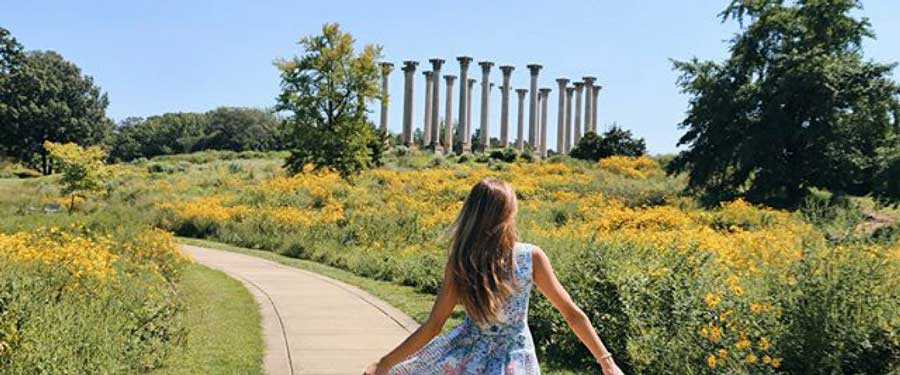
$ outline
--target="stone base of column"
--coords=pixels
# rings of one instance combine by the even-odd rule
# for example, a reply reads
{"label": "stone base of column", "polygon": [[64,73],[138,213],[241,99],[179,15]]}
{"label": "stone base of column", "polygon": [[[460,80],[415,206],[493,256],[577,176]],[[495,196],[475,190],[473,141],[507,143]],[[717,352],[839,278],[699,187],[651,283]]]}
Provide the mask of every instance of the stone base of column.
{"label": "stone base of column", "polygon": [[471,144],[463,144],[462,147],[462,152],[465,153],[469,153],[472,151],[472,147]]}

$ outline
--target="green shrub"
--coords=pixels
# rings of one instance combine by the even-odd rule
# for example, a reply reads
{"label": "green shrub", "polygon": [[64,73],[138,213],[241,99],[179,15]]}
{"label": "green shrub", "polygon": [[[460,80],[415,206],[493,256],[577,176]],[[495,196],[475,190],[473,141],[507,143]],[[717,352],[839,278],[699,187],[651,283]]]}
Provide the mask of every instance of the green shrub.
{"label": "green shrub", "polygon": [[520,155],[520,159],[525,161],[528,162],[532,162],[536,161],[537,157],[534,154],[529,148],[528,150],[526,150]]}
{"label": "green shrub", "polygon": [[615,125],[609,130],[600,136],[594,132],[586,132],[570,152],[570,156],[574,158],[585,160],[597,161],[603,158],[617,155],[622,156],[637,157],[646,154],[646,147],[643,138],[635,139],[630,131],[623,130]]}
{"label": "green shrub", "polygon": [[399,145],[401,146],[396,146],[393,148],[394,154],[395,156],[400,157],[406,156],[410,154],[410,150],[407,146]]}
{"label": "green shrub", "polygon": [[900,286],[897,263],[890,259],[891,254],[879,252],[873,248],[863,251],[849,247],[808,249],[804,258],[793,270],[797,284],[788,290],[783,291],[783,301],[785,332],[781,339],[784,356],[784,371],[796,374],[889,374],[900,369]]}
{"label": "green shrub", "polygon": [[490,152],[490,158],[494,160],[500,160],[509,163],[516,161],[518,159],[519,155],[518,151],[513,147],[509,146],[502,149],[495,149]]}

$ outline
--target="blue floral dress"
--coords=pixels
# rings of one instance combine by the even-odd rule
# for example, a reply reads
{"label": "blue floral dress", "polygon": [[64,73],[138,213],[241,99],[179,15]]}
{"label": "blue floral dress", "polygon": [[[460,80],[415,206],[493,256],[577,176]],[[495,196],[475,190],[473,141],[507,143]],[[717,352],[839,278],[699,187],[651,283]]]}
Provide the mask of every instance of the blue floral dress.
{"label": "blue floral dress", "polygon": [[517,243],[515,247],[515,272],[517,287],[504,307],[506,321],[483,329],[467,317],[464,321],[449,332],[435,338],[423,347],[420,351],[394,367],[388,372],[392,375],[430,375],[434,374],[457,375],[469,374],[500,375],[524,375],[541,374],[535,352],[532,336],[527,323],[528,303],[533,283],[532,260],[532,245]]}

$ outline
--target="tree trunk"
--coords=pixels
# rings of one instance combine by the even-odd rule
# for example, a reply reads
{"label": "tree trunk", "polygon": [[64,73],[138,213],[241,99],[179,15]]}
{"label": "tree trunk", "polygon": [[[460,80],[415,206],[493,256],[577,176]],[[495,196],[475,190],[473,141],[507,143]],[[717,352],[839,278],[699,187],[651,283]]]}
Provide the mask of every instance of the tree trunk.
{"label": "tree trunk", "polygon": [[41,152],[42,162],[42,173],[45,175],[49,175],[49,167],[48,162],[47,151],[43,148]]}

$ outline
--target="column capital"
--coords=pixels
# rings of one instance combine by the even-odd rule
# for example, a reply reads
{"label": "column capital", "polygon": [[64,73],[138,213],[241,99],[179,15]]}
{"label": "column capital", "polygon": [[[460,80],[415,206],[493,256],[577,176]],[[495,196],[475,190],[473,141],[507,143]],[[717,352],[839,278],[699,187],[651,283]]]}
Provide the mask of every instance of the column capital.
{"label": "column capital", "polygon": [[462,67],[468,67],[469,65],[473,60],[473,58],[468,56],[460,56],[456,58]]}
{"label": "column capital", "polygon": [[405,72],[414,72],[418,63],[417,61],[404,61],[403,63],[404,65],[402,69]]}
{"label": "column capital", "polygon": [[422,73],[425,77],[429,79],[432,78],[433,72],[431,71],[423,71]]}
{"label": "column capital", "polygon": [[509,76],[515,69],[515,67],[514,66],[506,65],[501,65],[503,66],[499,66],[499,68],[503,73],[504,76]]}
{"label": "column capital", "polygon": [[494,64],[493,62],[487,61],[482,61],[477,64],[481,67],[483,71],[489,71]]}
{"label": "column capital", "polygon": [[594,93],[598,93],[603,87],[602,85],[595,85],[597,86],[593,86]]}
{"label": "column capital", "polygon": [[445,61],[445,60],[438,58],[433,58],[428,60],[432,65],[434,70],[439,70],[441,66]]}
{"label": "column capital", "polygon": [[515,89],[515,91],[518,95],[520,98],[524,98],[525,94],[529,93],[528,92],[528,89]]}
{"label": "column capital", "polygon": [[527,65],[527,67],[530,71],[531,75],[537,75],[538,73],[542,68],[542,66],[538,64],[531,64]]}
{"label": "column capital", "polygon": [[394,64],[389,62],[383,62],[381,63],[380,63],[382,74],[388,74],[393,70]]}
{"label": "column capital", "polygon": [[584,76],[586,77],[582,77],[582,79],[585,83],[585,84],[590,86],[591,85],[596,81],[596,77],[590,76]]}
{"label": "column capital", "polygon": [[545,95],[549,94],[552,90],[553,89],[547,88],[542,88],[538,90],[540,91],[539,92],[544,94]]}
{"label": "column capital", "polygon": [[456,75],[444,75],[443,77],[448,83],[452,83],[457,77]]}
{"label": "column capital", "polygon": [[561,87],[567,85],[570,80],[567,78],[559,78],[555,80]]}
{"label": "column capital", "polygon": [[567,94],[570,95],[574,92],[575,88],[573,87],[566,87],[565,89]]}
{"label": "column capital", "polygon": [[573,83],[574,87],[577,91],[581,91],[584,85],[584,82],[579,81]]}
{"label": "column capital", "polygon": [[469,80],[468,78],[468,83],[470,86],[474,84],[478,80],[470,78]]}

